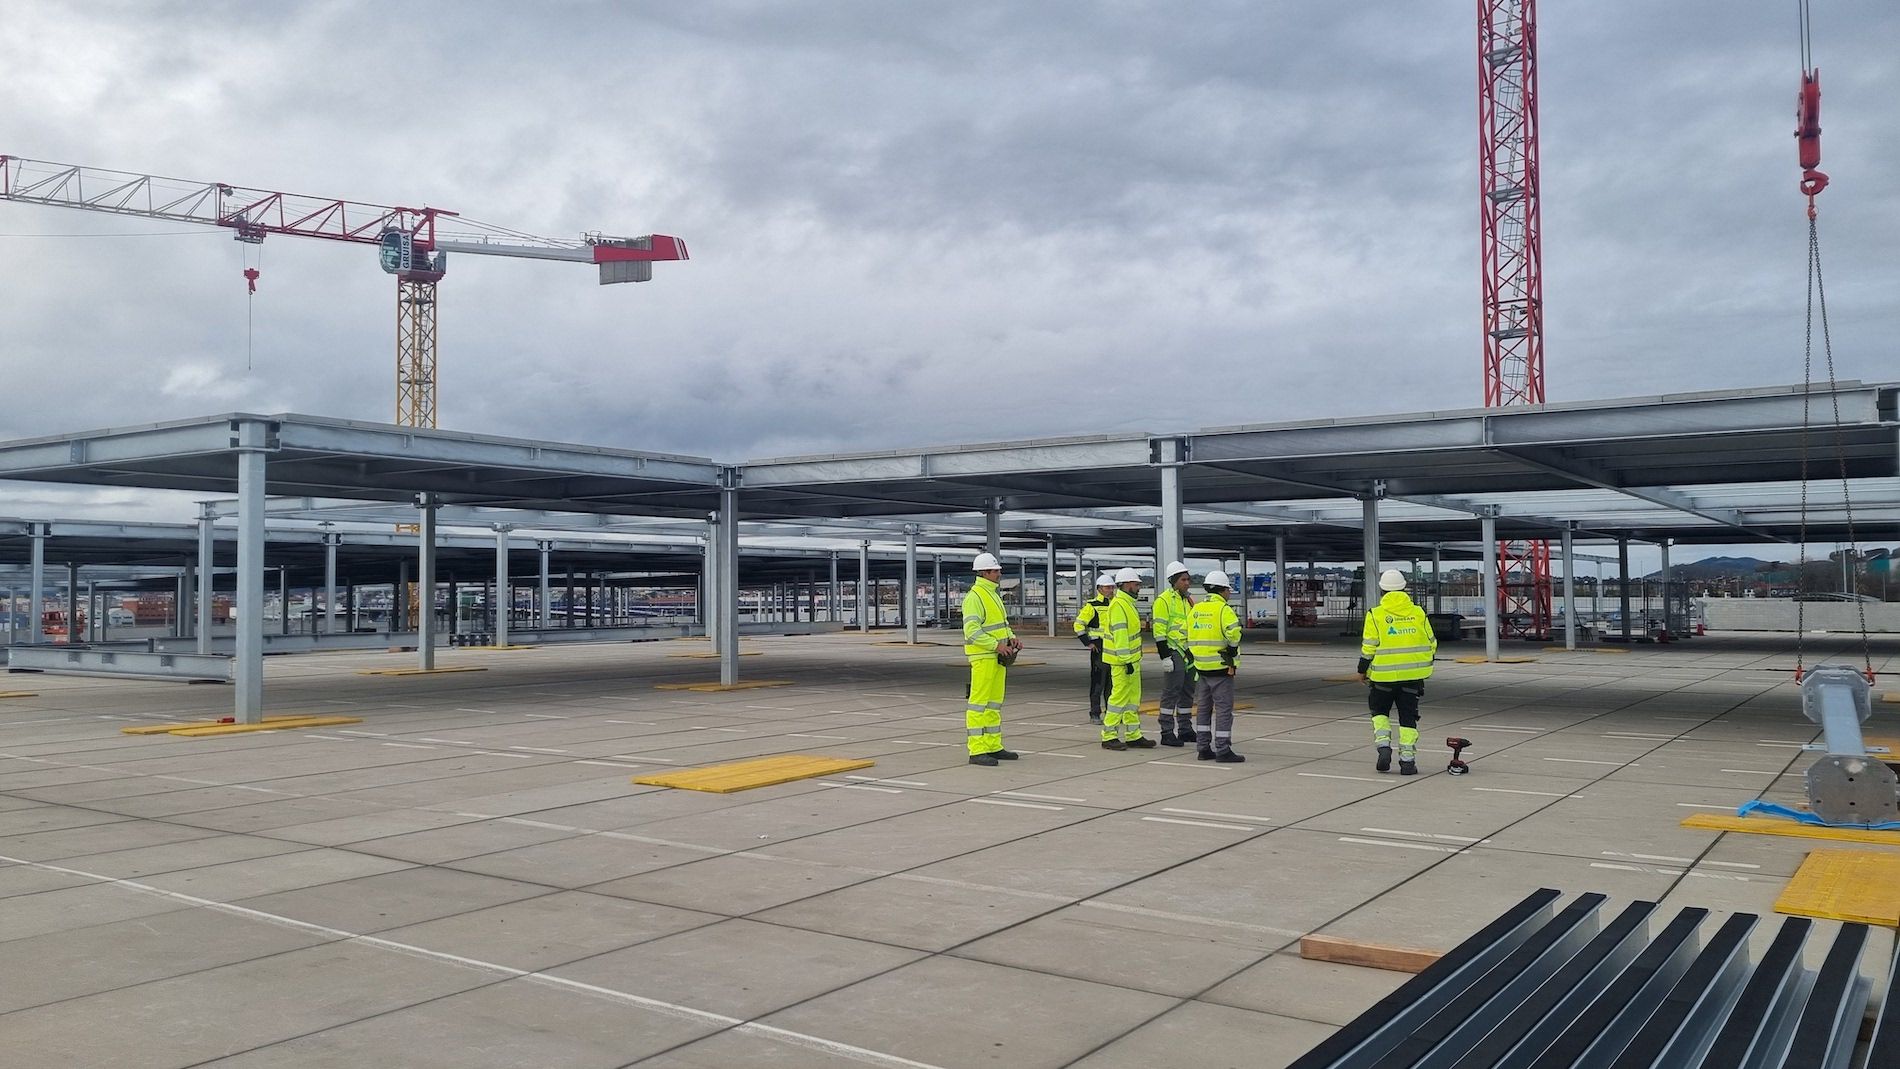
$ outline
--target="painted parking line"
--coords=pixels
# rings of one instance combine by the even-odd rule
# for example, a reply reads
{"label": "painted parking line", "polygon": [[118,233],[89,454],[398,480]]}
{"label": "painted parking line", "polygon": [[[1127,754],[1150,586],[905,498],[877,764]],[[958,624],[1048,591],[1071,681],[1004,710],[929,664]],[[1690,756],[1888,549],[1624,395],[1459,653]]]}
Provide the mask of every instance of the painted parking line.
{"label": "painted parking line", "polygon": [[[1564,798],[1572,797],[1572,795],[1564,792],[1553,792],[1519,789],[1496,788],[1490,787],[1473,787],[1472,790],[1484,792]],[[1582,797],[1580,794],[1575,797]]]}
{"label": "painted parking line", "polygon": [[1176,825],[1192,826],[1236,831],[1253,832],[1261,829],[1252,826],[1195,820],[1148,816],[1139,818],[1145,821]]}
{"label": "painted parking line", "polygon": [[1261,823],[1271,823],[1270,817],[1240,814],[1212,811],[1203,811],[1190,809],[1163,807],[1162,812],[1190,816],[1210,817]]}
{"label": "painted parking line", "polygon": [[1574,759],[1550,757],[1546,757],[1542,760],[1561,763],[1575,763],[1606,766],[1622,766],[1639,767],[1637,762],[1612,761],[1585,759]]}
{"label": "painted parking line", "polygon": [[999,791],[995,794],[1004,796],[1054,802],[1086,803],[1086,799],[1077,797],[1055,796],[1016,791]]}
{"label": "painted parking line", "polygon": [[1421,850],[1445,853],[1457,853],[1460,848],[1433,844],[1392,840],[1370,839],[1346,836],[1341,836],[1338,841],[1350,843],[1383,847]]}
{"label": "painted parking line", "polygon": [[902,789],[878,786],[870,784],[846,783],[831,781],[818,780],[816,785],[845,789],[865,790],[886,793],[905,793]]}
{"label": "painted parking line", "polygon": [[413,743],[393,742],[383,742],[379,744],[387,747],[421,749],[434,749],[434,746]]}
{"label": "painted parking line", "polygon": [[1368,827],[1361,827],[1361,832],[1371,834],[1397,835],[1403,837],[1440,840],[1451,842],[1458,842],[1470,844],[1491,842],[1491,839],[1445,834],[1429,833],[1395,829]]}
{"label": "painted parking line", "polygon": [[1371,778],[1345,775],[1304,772],[1300,772],[1295,774],[1304,777],[1379,783],[1385,781]]}
{"label": "painted parking line", "polygon": [[873,777],[853,774],[848,774],[842,778],[857,781],[912,787],[928,787],[927,782]]}
{"label": "painted parking line", "polygon": [[825,740],[836,741],[850,741],[850,737],[832,735],[816,734],[788,733],[787,737],[795,738]]}
{"label": "painted parking line", "polygon": [[515,745],[511,745],[509,749],[537,753],[563,755],[571,752],[564,749],[543,748]]}
{"label": "painted parking line", "polygon": [[972,803],[1053,811],[1063,811],[1065,807],[1057,805],[1049,805],[1037,803],[1011,801],[1002,799],[990,798],[972,798]]}

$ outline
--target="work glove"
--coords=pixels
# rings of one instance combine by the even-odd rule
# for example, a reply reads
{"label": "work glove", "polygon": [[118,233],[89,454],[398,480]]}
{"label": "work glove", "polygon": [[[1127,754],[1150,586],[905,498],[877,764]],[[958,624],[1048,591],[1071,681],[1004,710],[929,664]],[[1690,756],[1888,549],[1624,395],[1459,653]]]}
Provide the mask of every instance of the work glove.
{"label": "work glove", "polygon": [[1086,648],[1093,648],[1095,644],[1094,641],[1086,636],[1077,636],[1079,642]]}
{"label": "work glove", "polygon": [[1137,669],[1136,663],[1130,662],[1123,665],[1125,674],[1134,674]]}
{"label": "work glove", "polygon": [[1166,659],[1171,658],[1172,654],[1170,646],[1164,641],[1157,640],[1155,644],[1157,653],[1161,658]]}

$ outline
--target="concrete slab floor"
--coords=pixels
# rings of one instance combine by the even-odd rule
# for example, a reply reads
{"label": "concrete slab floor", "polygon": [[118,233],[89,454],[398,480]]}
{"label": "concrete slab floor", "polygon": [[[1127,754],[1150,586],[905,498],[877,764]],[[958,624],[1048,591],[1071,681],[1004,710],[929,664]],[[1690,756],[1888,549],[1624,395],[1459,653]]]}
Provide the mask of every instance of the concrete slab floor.
{"label": "concrete slab floor", "polygon": [[[1404,981],[1401,975],[1299,960],[1296,939],[1313,931],[1446,949],[1537,886],[1764,914],[1813,842],[1680,829],[1682,816],[1728,809],[1760,793],[1797,798],[1812,727],[1798,716],[1789,644],[1717,636],[1610,657],[1546,654],[1534,665],[1439,665],[1426,701],[1420,777],[1374,772],[1360,687],[1320,682],[1351,668],[1351,645],[1254,645],[1239,681],[1241,765],[1212,765],[1179,750],[1104,752],[1084,715],[1083,659],[1063,640],[1029,639],[1042,665],[1011,676],[1004,738],[1024,759],[988,770],[964,762],[961,672],[937,646],[892,647],[847,634],[758,640],[743,672],[796,682],[768,692],[667,693],[652,684],[706,676],[706,665],[669,658],[678,643],[551,647],[515,654],[445,651],[445,663],[485,664],[485,673],[407,678],[357,676],[412,658],[357,652],[267,662],[272,711],[342,711],[365,719],[345,728],[200,740],[119,735],[120,725],[224,716],[228,689],[46,675],[0,715],[0,972],[47,976],[0,992],[9,1066],[737,1066],[1268,1066],[1284,1064]],[[792,751],[875,758],[862,772],[723,796],[633,786],[639,772]],[[1444,735],[1472,738],[1473,776],[1444,775]],[[1899,667],[1900,643],[1882,641],[1875,669]]]}

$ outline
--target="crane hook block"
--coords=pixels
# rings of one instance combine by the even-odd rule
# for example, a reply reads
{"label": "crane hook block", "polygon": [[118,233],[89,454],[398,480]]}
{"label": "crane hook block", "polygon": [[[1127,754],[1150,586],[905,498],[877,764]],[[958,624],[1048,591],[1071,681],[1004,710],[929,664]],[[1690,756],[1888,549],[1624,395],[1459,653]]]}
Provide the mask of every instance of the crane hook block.
{"label": "crane hook block", "polygon": [[1811,72],[1804,72],[1797,100],[1797,128],[1795,133],[1798,143],[1800,165],[1804,172],[1800,185],[1801,191],[1811,197],[1826,187],[1829,178],[1818,169],[1821,160],[1820,89],[1818,68]]}
{"label": "crane hook block", "polygon": [[254,294],[257,290],[257,282],[260,276],[260,271],[256,268],[244,268],[243,275],[247,282],[248,290],[249,294]]}

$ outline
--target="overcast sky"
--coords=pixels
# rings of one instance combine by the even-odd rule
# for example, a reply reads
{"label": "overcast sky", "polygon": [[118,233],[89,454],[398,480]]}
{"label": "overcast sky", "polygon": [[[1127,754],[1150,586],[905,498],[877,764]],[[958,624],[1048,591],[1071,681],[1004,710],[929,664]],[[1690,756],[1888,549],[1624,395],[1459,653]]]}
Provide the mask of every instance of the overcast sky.
{"label": "overcast sky", "polygon": [[[698,454],[724,459],[1081,432],[1143,430],[1462,407],[1481,403],[1474,5],[1470,1],[981,3],[65,3],[21,1],[0,27],[0,153],[360,200],[437,206],[535,234],[670,232],[690,243],[691,262],[658,265],[653,283],[599,288],[586,266],[459,256],[441,290],[441,424],[448,428]],[[1545,0],[1539,29],[1549,398],[1552,402],[1800,382],[1806,232],[1791,130],[1799,63],[1793,0]],[[248,409],[388,420],[393,410],[393,286],[367,247],[287,238],[267,240],[248,335],[242,247],[221,232],[0,203],[0,352],[7,386],[0,438]],[[1827,189],[1820,218],[1841,377],[1900,378],[1900,6],[1881,0],[1817,0],[1815,58],[1824,72]]]}

